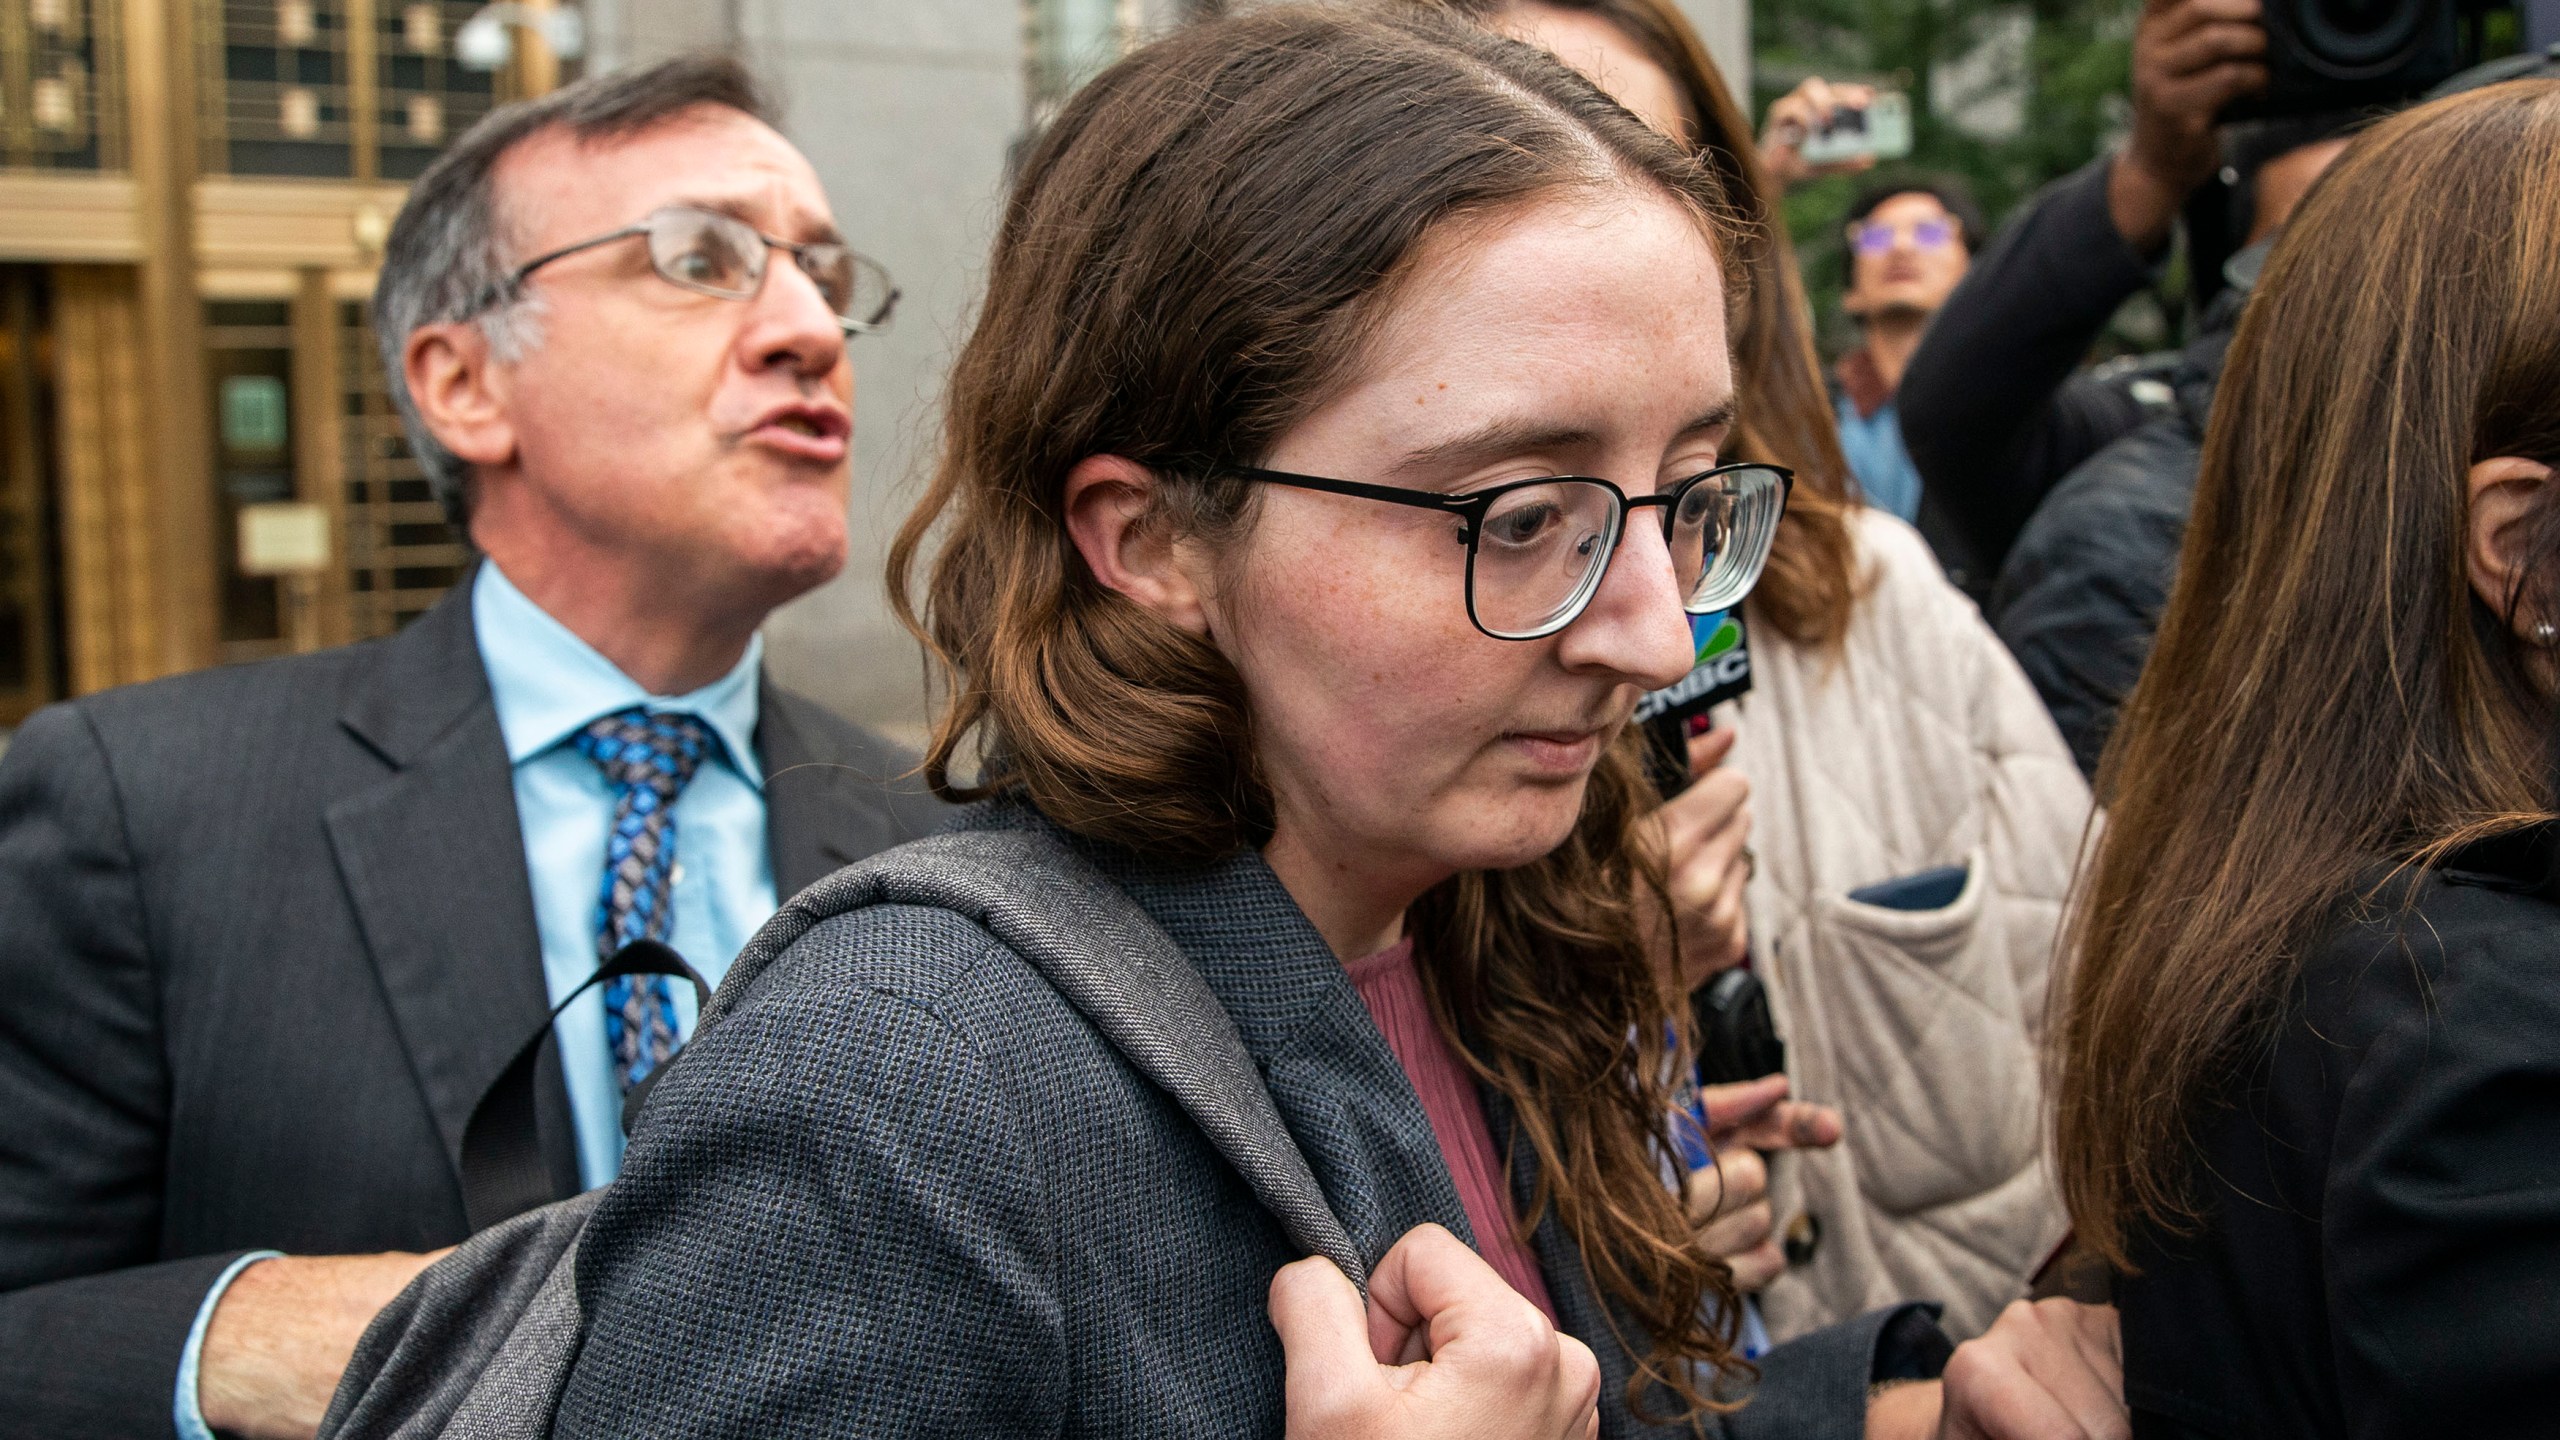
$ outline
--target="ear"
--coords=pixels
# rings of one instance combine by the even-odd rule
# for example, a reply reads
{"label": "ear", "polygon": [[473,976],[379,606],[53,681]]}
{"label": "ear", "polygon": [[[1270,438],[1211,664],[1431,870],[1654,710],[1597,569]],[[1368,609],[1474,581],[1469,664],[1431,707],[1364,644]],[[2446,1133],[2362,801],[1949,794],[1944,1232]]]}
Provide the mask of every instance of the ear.
{"label": "ear", "polygon": [[1210,628],[1201,584],[1192,572],[1188,555],[1163,525],[1145,523],[1161,484],[1151,471],[1124,458],[1108,455],[1087,457],[1070,471],[1064,487],[1063,509],[1066,528],[1086,564],[1101,584],[1192,634],[1207,636]]}
{"label": "ear", "polygon": [[[2553,467],[2521,457],[2503,456],[2479,461],[2468,472],[2467,567],[2473,591],[2496,613],[2503,615],[2518,591],[2532,557],[2530,520],[2546,502],[2545,493],[2553,478]],[[2560,617],[2533,613],[2531,605],[2519,605],[2510,625],[2516,636],[2528,643],[2548,649],[2549,641],[2536,638],[2537,626],[2560,622]]]}
{"label": "ear", "polygon": [[477,468],[509,464],[517,454],[517,436],[510,411],[507,375],[492,359],[486,338],[477,325],[466,323],[439,323],[419,327],[409,336],[403,351],[404,377],[411,397],[428,431],[459,459]]}

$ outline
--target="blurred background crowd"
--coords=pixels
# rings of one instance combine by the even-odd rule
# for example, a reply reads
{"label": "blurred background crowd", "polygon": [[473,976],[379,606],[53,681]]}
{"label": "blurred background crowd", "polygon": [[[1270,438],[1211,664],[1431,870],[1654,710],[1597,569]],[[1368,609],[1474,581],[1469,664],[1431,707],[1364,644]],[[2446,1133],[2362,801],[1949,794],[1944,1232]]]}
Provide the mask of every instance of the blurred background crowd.
{"label": "blurred background crowd", "polygon": [[[904,288],[900,326],[865,346],[859,387],[852,562],[837,581],[777,614],[767,632],[776,672],[847,715],[913,739],[927,717],[911,644],[888,615],[875,564],[926,454],[938,384],[966,317],[1011,160],[1079,82],[1137,43],[1222,7],[1213,0],[623,0],[497,5],[424,0],[0,0],[0,732],[48,701],[160,675],[385,635],[426,610],[465,562],[407,449],[384,389],[362,306],[405,181],[493,105],[561,82],[707,47],[738,52],[784,98],[787,133],[812,159],[858,240]],[[1784,208],[1852,457],[1871,499],[1914,517],[1919,475],[1898,451],[1891,395],[1925,314],[1997,223],[2029,194],[2121,141],[2132,126],[2133,0],[1682,0],[1725,82],[1760,124],[1802,113],[1834,83],[1907,97],[1909,155],[1884,163],[1920,186],[1897,200],[1866,173],[1790,168]],[[2182,252],[2160,257],[2063,356],[2066,364],[2178,349],[2206,292]],[[1930,264],[1867,326],[1856,235]],[[2478,18],[2484,54],[2544,41],[2530,5]]]}

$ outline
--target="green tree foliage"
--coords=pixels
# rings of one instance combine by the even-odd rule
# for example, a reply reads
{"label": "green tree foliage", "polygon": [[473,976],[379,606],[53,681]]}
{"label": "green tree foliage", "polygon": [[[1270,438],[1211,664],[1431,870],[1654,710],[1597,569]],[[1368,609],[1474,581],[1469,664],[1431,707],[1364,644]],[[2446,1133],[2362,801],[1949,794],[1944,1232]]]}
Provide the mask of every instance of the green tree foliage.
{"label": "green tree foliage", "polygon": [[[1867,82],[1908,93],[1913,116],[1914,153],[1887,169],[1950,173],[1969,184],[1994,224],[2038,186],[2072,170],[2115,141],[2125,124],[2132,30],[2141,0],[1755,0],[1753,14],[1757,112],[1808,76]],[[1821,179],[1790,193],[1784,209],[1829,350],[1841,348],[1850,336],[1837,304],[1847,273],[1841,221],[1866,175]],[[1969,111],[1996,108],[2001,94],[2012,95],[2022,122],[2008,135],[1958,123]]]}

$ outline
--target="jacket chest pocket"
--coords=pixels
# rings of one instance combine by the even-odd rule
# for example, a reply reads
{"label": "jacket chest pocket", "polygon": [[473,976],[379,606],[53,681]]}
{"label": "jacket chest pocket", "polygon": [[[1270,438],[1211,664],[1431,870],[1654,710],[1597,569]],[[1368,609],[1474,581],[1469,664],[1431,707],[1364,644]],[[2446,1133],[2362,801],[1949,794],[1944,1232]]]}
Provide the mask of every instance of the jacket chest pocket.
{"label": "jacket chest pocket", "polygon": [[1974,851],[1951,901],[1932,909],[1896,909],[1839,896],[1818,899],[1811,914],[1812,954],[1821,957],[1797,982],[1809,988],[1829,1039],[1858,1158],[1859,1186],[1878,1207],[1895,1214],[1912,1214],[1982,1194],[2039,1161],[2039,1076],[1997,898],[1990,888],[1985,855]]}

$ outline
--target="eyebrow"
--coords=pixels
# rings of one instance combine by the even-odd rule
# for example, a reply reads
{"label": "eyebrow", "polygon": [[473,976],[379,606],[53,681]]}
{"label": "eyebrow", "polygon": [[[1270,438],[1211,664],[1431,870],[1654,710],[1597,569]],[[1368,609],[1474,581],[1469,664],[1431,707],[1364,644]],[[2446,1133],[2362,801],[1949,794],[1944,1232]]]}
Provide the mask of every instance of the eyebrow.
{"label": "eyebrow", "polygon": [[[1601,441],[1599,433],[1586,427],[1548,425],[1503,419],[1471,432],[1409,451],[1390,468],[1390,474],[1409,475],[1418,472],[1467,467],[1522,453],[1590,447]],[[1730,396],[1680,427],[1676,439],[1731,426],[1735,416],[1735,403]]]}
{"label": "eyebrow", "polygon": [[[736,197],[679,197],[668,201],[663,208],[690,208],[724,215],[755,227],[762,233],[762,224],[748,203]],[[843,243],[843,236],[834,224],[812,214],[796,211],[788,218],[808,229],[802,243]]]}

